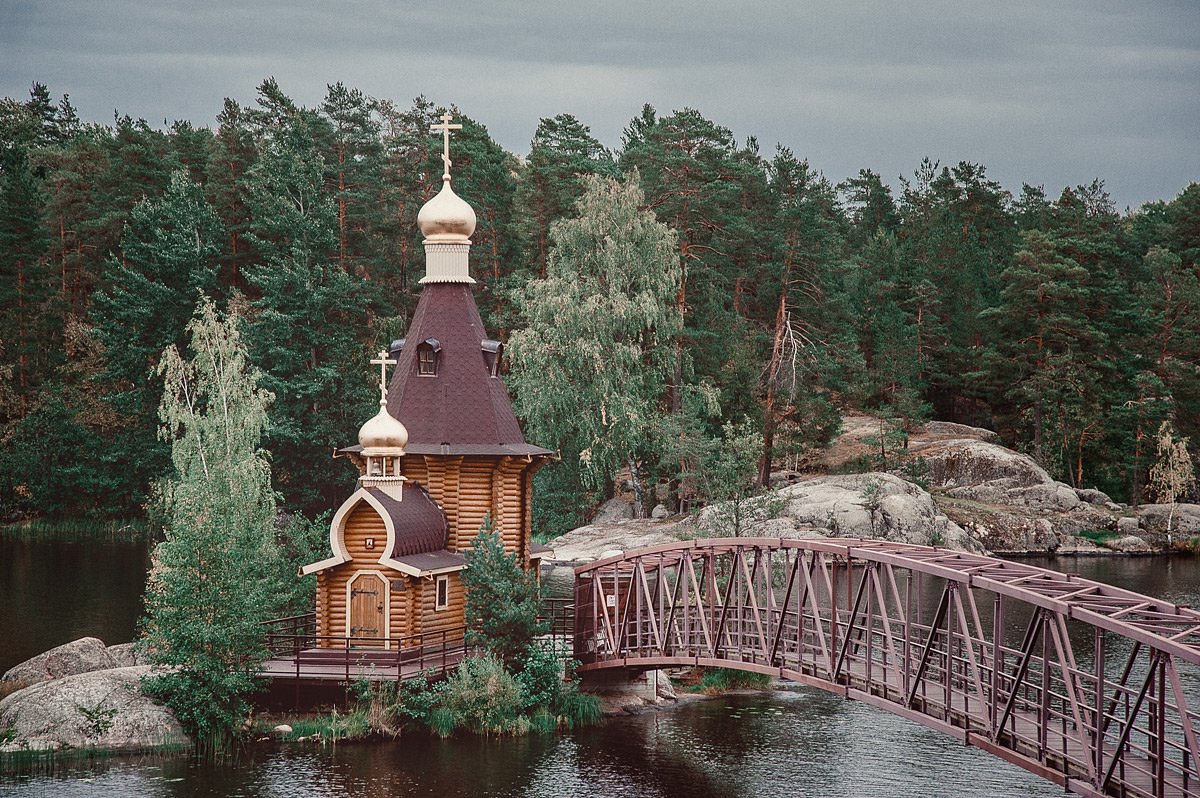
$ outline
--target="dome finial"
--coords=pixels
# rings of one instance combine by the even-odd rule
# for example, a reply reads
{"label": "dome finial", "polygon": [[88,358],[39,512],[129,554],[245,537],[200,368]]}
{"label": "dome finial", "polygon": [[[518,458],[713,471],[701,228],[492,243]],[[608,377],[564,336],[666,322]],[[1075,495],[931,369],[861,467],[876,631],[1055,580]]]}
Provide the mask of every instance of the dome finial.
{"label": "dome finial", "polygon": [[388,351],[380,351],[378,357],[369,361],[380,366],[380,410],[375,416],[367,421],[359,430],[359,442],[363,449],[363,456],[402,456],[408,439],[408,433],[403,424],[388,413],[386,407],[387,394],[386,369],[388,365],[394,365],[398,361],[388,358]]}
{"label": "dome finial", "polygon": [[460,124],[450,124],[453,117],[448,110],[441,115],[442,124],[435,124],[431,127],[430,132],[437,132],[441,131],[443,135],[443,149],[442,158],[444,166],[443,181],[449,181],[451,177],[450,174],[450,168],[452,164],[449,153],[450,130],[461,130],[463,126]]}
{"label": "dome finial", "polygon": [[452,114],[447,111],[440,116],[441,123],[432,125],[429,131],[442,134],[443,144],[441,157],[444,167],[441,190],[421,207],[417,217],[418,226],[424,237],[426,252],[426,275],[420,282],[474,283],[468,272],[467,254],[471,236],[476,229],[477,217],[471,205],[455,194],[451,184],[450,170],[452,163],[449,152],[450,130],[463,130],[463,124],[451,124]]}
{"label": "dome finial", "polygon": [[376,358],[369,362],[380,366],[380,381],[379,386],[381,394],[380,405],[386,405],[387,393],[386,371],[387,365],[394,365],[398,362],[393,359],[389,359],[387,350],[380,350]]}

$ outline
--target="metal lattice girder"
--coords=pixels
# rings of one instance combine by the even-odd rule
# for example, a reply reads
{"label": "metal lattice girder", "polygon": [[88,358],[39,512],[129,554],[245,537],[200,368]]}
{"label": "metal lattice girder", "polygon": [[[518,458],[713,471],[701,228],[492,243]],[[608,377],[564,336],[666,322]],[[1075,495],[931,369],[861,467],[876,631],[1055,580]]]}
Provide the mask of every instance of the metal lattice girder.
{"label": "metal lattice girder", "polygon": [[783,677],[862,700],[955,736],[1083,795],[1200,796],[1200,747],[1194,721],[1200,700],[1200,612],[1069,574],[973,554],[877,540],[737,538],[698,540],[626,552],[576,569],[576,653],[583,671],[617,667],[642,669],[682,663],[734,667]]}

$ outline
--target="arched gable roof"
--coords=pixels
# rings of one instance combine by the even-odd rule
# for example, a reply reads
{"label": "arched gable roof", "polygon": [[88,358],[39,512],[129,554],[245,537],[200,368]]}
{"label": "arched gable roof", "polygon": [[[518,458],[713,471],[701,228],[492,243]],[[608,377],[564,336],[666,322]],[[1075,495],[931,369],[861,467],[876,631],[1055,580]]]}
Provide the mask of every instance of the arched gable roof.
{"label": "arched gable roof", "polygon": [[333,557],[305,566],[300,570],[304,574],[311,574],[348,562],[352,559],[344,544],[345,525],[352,512],[362,503],[369,505],[383,520],[387,534],[387,541],[377,562],[410,575],[422,575],[460,569],[466,563],[461,555],[446,550],[448,523],[444,512],[420,485],[411,482],[405,491],[403,500],[397,500],[378,488],[360,488],[340,506],[330,523],[330,547]]}

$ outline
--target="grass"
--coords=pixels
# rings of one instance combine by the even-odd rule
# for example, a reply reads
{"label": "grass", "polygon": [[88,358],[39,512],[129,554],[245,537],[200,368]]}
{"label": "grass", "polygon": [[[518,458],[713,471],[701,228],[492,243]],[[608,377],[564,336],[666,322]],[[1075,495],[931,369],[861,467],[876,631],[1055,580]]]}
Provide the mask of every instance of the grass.
{"label": "grass", "polygon": [[1106,529],[1086,529],[1078,531],[1077,535],[1098,545],[1102,545],[1119,537],[1119,533],[1115,531]]}
{"label": "grass", "polygon": [[681,689],[687,692],[696,692],[708,695],[717,695],[735,690],[765,690],[770,688],[772,677],[758,673],[729,668],[706,668],[698,681],[694,683],[681,685]]}
{"label": "grass", "polygon": [[[292,717],[284,716],[264,717],[256,720],[253,730],[256,737],[269,736],[287,740],[309,739],[324,744],[336,744],[342,741],[352,741],[365,739],[375,734],[369,722],[367,709],[361,708],[343,713],[334,708],[329,713]],[[275,727],[284,724],[291,726],[293,731],[289,734],[281,734],[274,731]]]}
{"label": "grass", "polygon": [[20,538],[25,540],[58,541],[136,542],[149,540],[156,530],[144,519],[136,519],[101,521],[89,519],[55,519],[37,518],[0,526],[0,535]]}
{"label": "grass", "polygon": [[[0,774],[9,775],[20,775],[36,773],[52,773],[59,763],[77,762],[81,760],[105,760],[115,758],[145,757],[152,758],[174,756],[194,751],[191,746],[174,743],[144,747],[119,748],[93,748],[89,747],[67,748],[57,750],[31,749],[24,749],[0,754]],[[3,734],[4,730],[0,730],[0,745],[4,742]]]}

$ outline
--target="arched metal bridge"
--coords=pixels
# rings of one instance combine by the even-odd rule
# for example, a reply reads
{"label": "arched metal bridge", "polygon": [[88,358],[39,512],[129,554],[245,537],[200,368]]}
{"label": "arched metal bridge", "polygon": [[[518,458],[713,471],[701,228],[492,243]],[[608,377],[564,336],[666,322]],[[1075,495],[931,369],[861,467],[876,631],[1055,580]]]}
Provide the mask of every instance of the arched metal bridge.
{"label": "arched metal bridge", "polygon": [[1200,701],[1200,612],[1097,582],[1020,563],[935,548],[866,540],[705,539],[631,551],[576,568],[574,650],[584,672],[609,668],[644,669],[687,664],[736,668],[774,675],[872,704],[982,748],[1076,793],[1089,796],[1200,796],[1200,749],[1195,721]]}

